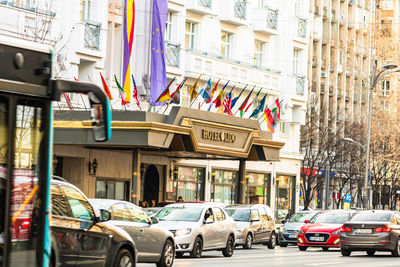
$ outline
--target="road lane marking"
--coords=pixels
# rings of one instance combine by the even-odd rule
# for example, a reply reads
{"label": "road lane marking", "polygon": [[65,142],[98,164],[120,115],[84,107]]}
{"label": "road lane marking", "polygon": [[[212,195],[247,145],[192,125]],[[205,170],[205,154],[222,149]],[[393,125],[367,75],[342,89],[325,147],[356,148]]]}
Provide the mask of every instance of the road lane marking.
{"label": "road lane marking", "polygon": [[319,263],[314,263],[304,264],[307,266],[313,266],[328,265],[335,265],[345,263],[347,262],[321,262]]}

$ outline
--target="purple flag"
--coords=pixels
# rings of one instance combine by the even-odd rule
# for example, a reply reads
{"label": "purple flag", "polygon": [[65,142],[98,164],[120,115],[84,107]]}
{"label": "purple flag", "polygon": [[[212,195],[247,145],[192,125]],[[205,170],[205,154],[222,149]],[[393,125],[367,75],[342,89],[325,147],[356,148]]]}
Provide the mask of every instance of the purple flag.
{"label": "purple flag", "polygon": [[164,34],[165,30],[168,11],[168,0],[153,0],[152,28],[151,37],[152,35],[151,44],[151,60],[150,93],[150,105],[164,105],[161,103],[156,103],[157,99],[160,95],[165,89],[168,85],[168,81],[166,75],[165,55]]}

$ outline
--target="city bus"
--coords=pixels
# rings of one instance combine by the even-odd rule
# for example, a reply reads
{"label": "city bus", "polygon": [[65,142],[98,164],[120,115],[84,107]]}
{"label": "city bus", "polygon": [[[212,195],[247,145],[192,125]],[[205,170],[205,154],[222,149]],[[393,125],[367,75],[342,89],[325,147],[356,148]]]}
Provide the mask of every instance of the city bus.
{"label": "city bus", "polygon": [[51,239],[49,223],[49,217],[50,195],[49,190],[52,171],[53,109],[52,101],[59,101],[62,93],[79,93],[87,96],[90,103],[90,114],[93,132],[93,140],[101,142],[111,139],[111,116],[108,99],[103,91],[97,85],[90,83],[58,79],[53,78],[52,50],[46,46],[8,37],[0,37],[0,266],[49,266],[51,254]]}

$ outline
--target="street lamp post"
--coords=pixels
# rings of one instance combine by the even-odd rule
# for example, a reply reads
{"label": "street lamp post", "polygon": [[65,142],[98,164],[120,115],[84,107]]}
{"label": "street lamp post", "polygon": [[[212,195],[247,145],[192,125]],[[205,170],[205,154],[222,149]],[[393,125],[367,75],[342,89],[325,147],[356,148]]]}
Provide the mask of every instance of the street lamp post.
{"label": "street lamp post", "polygon": [[368,104],[368,119],[367,138],[367,142],[365,150],[366,150],[366,164],[365,168],[364,187],[364,193],[366,201],[366,205],[363,207],[367,206],[368,210],[370,207],[370,198],[368,193],[369,183],[368,185],[369,179],[369,163],[370,141],[371,130],[372,96],[372,92],[373,92],[375,88],[377,83],[381,77],[381,76],[385,71],[397,68],[397,65],[393,64],[389,64],[385,65],[381,71],[377,73],[376,72],[376,64],[374,60],[373,62],[372,75],[371,74],[370,84],[370,88]]}

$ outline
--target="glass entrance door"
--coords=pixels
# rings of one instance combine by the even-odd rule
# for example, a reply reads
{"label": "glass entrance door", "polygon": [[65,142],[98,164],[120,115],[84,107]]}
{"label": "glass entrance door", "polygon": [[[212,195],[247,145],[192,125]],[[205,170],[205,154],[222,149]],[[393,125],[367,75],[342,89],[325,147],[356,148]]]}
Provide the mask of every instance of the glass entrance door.
{"label": "glass entrance door", "polygon": [[47,183],[49,151],[49,102],[14,96],[5,96],[0,96],[0,228],[0,261],[5,261],[10,266],[30,266],[42,259],[43,249],[35,248],[43,248],[43,238],[46,226],[43,219],[46,215],[43,203],[47,203]]}

